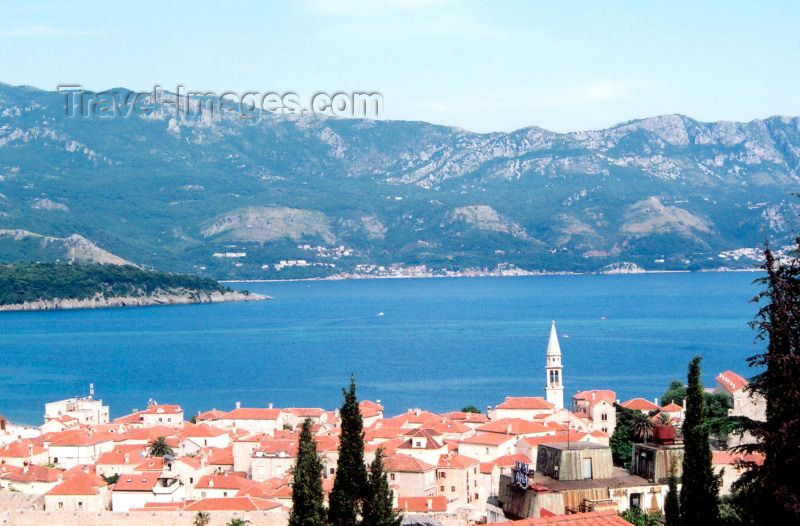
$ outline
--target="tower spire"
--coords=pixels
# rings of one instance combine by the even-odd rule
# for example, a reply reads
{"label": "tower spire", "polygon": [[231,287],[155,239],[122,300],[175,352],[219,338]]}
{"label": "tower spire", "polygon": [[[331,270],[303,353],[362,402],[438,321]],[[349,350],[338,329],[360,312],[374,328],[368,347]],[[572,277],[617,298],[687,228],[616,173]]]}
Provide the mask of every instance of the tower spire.
{"label": "tower spire", "polygon": [[557,332],[554,319],[551,325],[550,335],[546,355],[546,399],[560,409],[564,407],[563,394],[563,390],[562,365],[561,361],[562,355],[558,339]]}

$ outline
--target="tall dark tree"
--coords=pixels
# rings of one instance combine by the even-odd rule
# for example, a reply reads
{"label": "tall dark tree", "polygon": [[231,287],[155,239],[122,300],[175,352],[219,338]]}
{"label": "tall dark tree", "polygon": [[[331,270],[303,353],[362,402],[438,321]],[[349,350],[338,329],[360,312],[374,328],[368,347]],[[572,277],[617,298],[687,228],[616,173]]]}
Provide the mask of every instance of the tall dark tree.
{"label": "tall dark tree", "polygon": [[362,503],[368,496],[368,480],[366,467],[364,461],[364,444],[363,421],[356,395],[355,377],[351,375],[350,385],[348,390],[343,389],[344,402],[340,411],[341,431],[339,456],[336,475],[333,488],[329,498],[329,506],[328,519],[331,526],[357,526]]}
{"label": "tall dark tree", "polygon": [[682,488],[680,494],[680,509],[683,522],[689,525],[716,525],[719,520],[718,501],[719,477],[714,474],[712,466],[712,455],[709,440],[709,433],[706,420],[707,416],[702,384],[700,380],[700,363],[702,358],[698,356],[691,361],[688,369],[687,404],[686,413],[683,421],[684,453],[682,476]]}
{"label": "tall dark tree", "polygon": [[766,402],[766,422],[741,419],[742,430],[749,431],[759,443],[740,448],[747,452],[762,452],[764,456],[763,464],[746,463],[750,469],[740,480],[738,485],[743,494],[747,495],[750,514],[758,524],[800,524],[800,485],[797,480],[800,467],[800,345],[800,236],[794,240],[797,246],[790,259],[783,262],[778,261],[770,248],[766,246],[764,269],[768,275],[761,281],[767,286],[754,300],[766,300],[751,325],[758,331],[759,338],[767,341],[766,351],[749,358],[749,364],[763,370],[751,380],[748,389],[752,394],[764,396]]}
{"label": "tall dark tree", "polygon": [[316,442],[311,433],[312,421],[307,418],[303,423],[299,438],[297,459],[293,472],[292,497],[292,508],[289,518],[289,526],[325,526],[325,517],[324,498],[322,484],[322,477],[323,465],[316,449]]}
{"label": "tall dark tree", "polygon": [[394,509],[392,492],[389,487],[387,475],[383,470],[383,450],[378,448],[375,458],[370,467],[369,482],[369,495],[364,504],[362,526],[400,526],[403,516]]}
{"label": "tall dark tree", "polygon": [[678,478],[676,475],[676,468],[674,460],[668,472],[668,491],[665,497],[664,507],[665,521],[665,526],[681,526],[680,506],[678,490],[677,486],[678,482]]}

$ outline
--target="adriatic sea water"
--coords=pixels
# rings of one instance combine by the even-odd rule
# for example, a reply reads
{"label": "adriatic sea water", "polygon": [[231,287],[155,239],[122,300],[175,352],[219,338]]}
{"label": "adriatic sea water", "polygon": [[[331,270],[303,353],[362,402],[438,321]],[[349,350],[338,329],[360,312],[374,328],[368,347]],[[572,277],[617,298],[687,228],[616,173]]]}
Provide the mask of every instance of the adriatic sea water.
{"label": "adriatic sea water", "polygon": [[275,301],[178,306],[0,313],[0,413],[14,423],[41,425],[45,402],[88,394],[90,381],[115,417],[146,406],[148,399],[184,406],[187,416],[212,408],[231,410],[238,400],[246,407],[322,407],[331,410],[341,405],[343,387],[354,372],[360,399],[382,400],[388,416],[416,407],[442,413],[471,404],[480,408],[501,403],[505,396],[544,396],[545,355],[551,320],[556,320],[563,357],[566,400],[579,389],[613,389],[621,400],[639,396],[651,399],[662,395],[671,379],[685,379],[687,366],[693,356],[702,355],[703,382],[713,388],[715,375],[729,369],[751,377],[745,359],[763,347],[747,324],[759,307],[749,301],[758,291],[755,273],[670,273],[637,275],[580,275],[492,278],[393,279],[337,281],[309,281],[231,284],[275,297]]}

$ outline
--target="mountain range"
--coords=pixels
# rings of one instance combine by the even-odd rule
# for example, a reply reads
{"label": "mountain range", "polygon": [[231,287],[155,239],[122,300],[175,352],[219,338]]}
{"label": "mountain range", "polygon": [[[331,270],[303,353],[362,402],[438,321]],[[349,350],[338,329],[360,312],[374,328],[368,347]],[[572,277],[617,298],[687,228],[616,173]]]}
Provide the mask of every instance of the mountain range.
{"label": "mountain range", "polygon": [[[223,279],[266,279],[378,273],[391,269],[425,266],[431,272],[504,270],[586,272],[614,269],[689,270],[754,267],[765,240],[780,248],[794,240],[800,201],[791,194],[800,190],[800,118],[777,116],[749,122],[699,122],[683,115],[665,115],[622,123],[603,130],[557,133],[532,126],[512,132],[483,134],[421,122],[334,118],[321,115],[273,115],[252,121],[230,114],[82,116],[65,112],[65,94],[0,84],[0,260],[129,262],[144,267],[192,273]],[[131,92],[120,88],[109,92],[123,96]]]}

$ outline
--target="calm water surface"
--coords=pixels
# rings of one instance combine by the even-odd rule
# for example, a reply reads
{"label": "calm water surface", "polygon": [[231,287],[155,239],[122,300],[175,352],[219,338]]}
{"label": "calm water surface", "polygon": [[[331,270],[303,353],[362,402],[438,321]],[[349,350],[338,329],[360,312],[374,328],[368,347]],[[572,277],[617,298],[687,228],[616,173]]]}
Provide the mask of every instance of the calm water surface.
{"label": "calm water surface", "polygon": [[0,413],[15,422],[41,425],[44,402],[87,394],[90,381],[115,417],[145,406],[150,396],[160,403],[180,403],[189,414],[213,408],[230,410],[238,400],[245,406],[286,406],[335,408],[341,404],[341,389],[354,371],[360,398],[380,399],[390,415],[415,406],[442,413],[471,403],[481,408],[500,403],[508,395],[544,396],[544,360],[551,318],[556,320],[563,354],[565,398],[579,390],[597,388],[616,390],[619,399],[660,396],[671,379],[685,379],[687,364],[694,355],[703,355],[703,380],[711,387],[717,373],[729,369],[750,377],[745,359],[759,349],[748,325],[758,306],[747,302],[758,290],[755,273],[677,273],[673,274],[548,276],[511,278],[412,279],[255,283],[232,285],[273,296],[275,301],[221,304],[41,312],[0,313]]}

